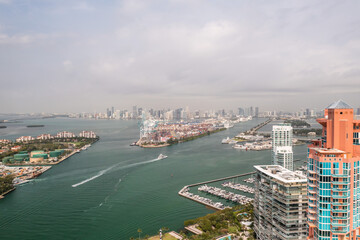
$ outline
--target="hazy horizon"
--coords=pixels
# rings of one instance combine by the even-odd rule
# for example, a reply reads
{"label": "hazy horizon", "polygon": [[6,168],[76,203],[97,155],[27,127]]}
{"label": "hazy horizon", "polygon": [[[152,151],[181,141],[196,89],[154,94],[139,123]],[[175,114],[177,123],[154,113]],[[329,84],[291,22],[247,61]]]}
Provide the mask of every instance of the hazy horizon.
{"label": "hazy horizon", "polygon": [[319,111],[338,99],[342,99],[354,108],[360,107],[360,28],[359,1],[249,1],[162,0],[90,1],[0,0],[0,113],[60,112],[103,112],[109,107],[131,110],[131,106],[135,105],[145,108],[163,109],[189,106],[191,110],[222,109],[234,109],[241,107],[259,106],[260,110],[275,110],[294,111],[309,108]]}

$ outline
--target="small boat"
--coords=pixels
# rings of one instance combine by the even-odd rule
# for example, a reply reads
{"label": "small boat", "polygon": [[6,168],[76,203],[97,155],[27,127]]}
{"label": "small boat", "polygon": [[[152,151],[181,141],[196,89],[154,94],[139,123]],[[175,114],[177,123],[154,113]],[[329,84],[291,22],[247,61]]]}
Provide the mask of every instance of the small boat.
{"label": "small boat", "polygon": [[168,156],[161,154],[160,154],[157,159],[158,160],[164,159],[168,157]]}
{"label": "small boat", "polygon": [[222,140],[222,144],[229,144],[227,143],[231,140],[230,139],[228,136],[227,138]]}
{"label": "small boat", "polygon": [[246,150],[248,148],[246,146],[239,144],[235,144],[233,147],[233,148],[242,150]]}
{"label": "small boat", "polygon": [[230,144],[235,144],[239,141],[233,140],[231,140],[227,143]]}
{"label": "small boat", "polygon": [[137,144],[136,140],[135,142],[131,143],[130,146],[136,146]]}

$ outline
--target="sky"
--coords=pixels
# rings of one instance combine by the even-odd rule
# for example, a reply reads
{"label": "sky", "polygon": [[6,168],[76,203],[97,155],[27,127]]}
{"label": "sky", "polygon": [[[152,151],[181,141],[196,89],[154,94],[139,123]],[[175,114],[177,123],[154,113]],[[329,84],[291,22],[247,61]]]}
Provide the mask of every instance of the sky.
{"label": "sky", "polygon": [[129,0],[111,1],[41,0],[0,0],[0,113],[58,112],[84,112],[103,111],[112,105],[117,109],[131,109],[133,105],[158,109],[190,106],[190,110],[199,109],[235,109],[239,107],[257,106],[262,110],[298,111],[302,108],[321,110],[340,98],[355,108],[360,107],[360,1],[316,0],[307,1],[201,0]]}

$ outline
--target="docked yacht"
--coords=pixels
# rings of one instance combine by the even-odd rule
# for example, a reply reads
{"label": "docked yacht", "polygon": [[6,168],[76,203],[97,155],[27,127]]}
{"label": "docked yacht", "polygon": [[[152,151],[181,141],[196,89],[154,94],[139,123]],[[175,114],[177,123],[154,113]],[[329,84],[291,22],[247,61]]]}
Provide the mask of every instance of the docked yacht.
{"label": "docked yacht", "polygon": [[228,136],[227,138],[222,140],[222,144],[228,144],[230,140],[230,139]]}
{"label": "docked yacht", "polygon": [[229,141],[228,144],[235,144],[239,141],[237,141],[233,139]]}
{"label": "docked yacht", "polygon": [[243,145],[239,144],[235,144],[233,147],[233,148],[243,150],[247,150],[247,147]]}
{"label": "docked yacht", "polygon": [[231,121],[227,121],[224,123],[224,127],[227,129],[234,127],[234,124],[231,123]]}
{"label": "docked yacht", "polygon": [[168,157],[168,156],[161,154],[160,154],[157,159],[158,160],[164,159]]}

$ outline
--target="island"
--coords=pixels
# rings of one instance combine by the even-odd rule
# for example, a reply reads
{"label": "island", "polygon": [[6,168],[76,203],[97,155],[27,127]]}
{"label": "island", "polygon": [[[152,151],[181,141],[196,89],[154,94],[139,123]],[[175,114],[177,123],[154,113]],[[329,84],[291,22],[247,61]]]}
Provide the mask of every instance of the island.
{"label": "island", "polygon": [[156,148],[169,146],[175,144],[189,141],[197,139],[221,131],[226,130],[226,127],[224,127],[224,122],[219,120],[209,119],[199,122],[180,122],[176,123],[162,122],[155,121],[157,120],[148,119],[141,123],[140,132],[140,139],[136,143],[132,144],[146,148]]}
{"label": "island", "polygon": [[7,139],[0,139],[0,185],[2,180],[4,187],[0,189],[0,193],[2,196],[15,189],[9,187],[9,179],[11,179],[12,186],[14,186],[28,182],[30,179],[38,177],[43,173],[48,170],[54,165],[58,164],[72,156],[88,148],[100,138],[92,131],[83,131],[76,135],[73,133],[64,131],[58,133],[54,136],[47,134],[41,134],[35,138],[30,136],[23,136],[16,139],[15,142]]}
{"label": "island", "polygon": [[295,128],[307,128],[311,127],[311,125],[305,121],[304,120],[292,119],[288,119],[284,121],[285,125],[286,123],[291,124],[292,127]]}

